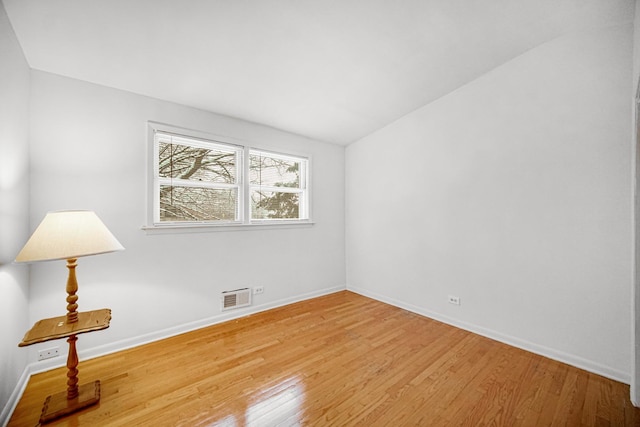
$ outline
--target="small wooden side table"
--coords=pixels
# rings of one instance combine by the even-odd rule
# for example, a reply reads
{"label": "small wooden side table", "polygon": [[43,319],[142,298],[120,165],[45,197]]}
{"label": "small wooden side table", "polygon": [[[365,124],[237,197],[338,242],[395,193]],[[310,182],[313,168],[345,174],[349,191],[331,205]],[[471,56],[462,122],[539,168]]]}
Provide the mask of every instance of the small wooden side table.
{"label": "small wooden side table", "polygon": [[66,338],[69,345],[69,352],[67,360],[68,391],[54,394],[46,398],[40,418],[40,423],[45,423],[69,414],[96,403],[100,400],[100,380],[78,386],[78,358],[76,348],[77,335],[109,328],[111,317],[111,309],[101,309],[86,312],[77,312],[77,321],[68,322],[68,316],[63,316],[40,320],[26,333],[19,347],[28,346],[34,344],[62,338]]}

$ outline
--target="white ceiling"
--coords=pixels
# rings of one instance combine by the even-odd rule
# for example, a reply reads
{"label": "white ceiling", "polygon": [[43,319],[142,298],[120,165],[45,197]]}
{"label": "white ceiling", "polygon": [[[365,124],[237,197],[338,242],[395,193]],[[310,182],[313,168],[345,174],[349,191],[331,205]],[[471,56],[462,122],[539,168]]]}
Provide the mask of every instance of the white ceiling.
{"label": "white ceiling", "polygon": [[349,144],[459,87],[532,48],[566,33],[632,22],[634,0],[2,0],[30,67],[256,122],[328,142]]}

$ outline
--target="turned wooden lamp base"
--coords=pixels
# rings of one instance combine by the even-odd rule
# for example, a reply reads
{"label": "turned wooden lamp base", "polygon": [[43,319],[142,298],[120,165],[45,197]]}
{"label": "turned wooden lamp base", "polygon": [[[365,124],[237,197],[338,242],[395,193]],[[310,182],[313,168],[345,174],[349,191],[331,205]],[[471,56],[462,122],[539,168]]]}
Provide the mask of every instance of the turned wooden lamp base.
{"label": "turned wooden lamp base", "polygon": [[79,395],[73,399],[67,399],[67,392],[60,392],[47,397],[44,404],[40,418],[40,423],[46,423],[75,412],[99,402],[100,398],[100,381],[97,380],[92,383],[83,384],[78,387]]}
{"label": "turned wooden lamp base", "polygon": [[66,259],[68,271],[66,290],[67,316],[40,320],[32,327],[18,345],[21,347],[56,339],[67,338],[69,349],[67,361],[67,392],[54,394],[46,398],[40,419],[42,423],[70,414],[88,406],[96,404],[100,399],[100,381],[78,386],[78,357],[76,347],[77,335],[108,328],[111,317],[111,309],[102,309],[84,313],[78,312],[77,296],[78,286],[75,272],[78,257],[95,255],[124,250],[122,246],[93,211],[61,211],[48,213],[16,257],[15,262],[34,262]]}
{"label": "turned wooden lamp base", "polygon": [[77,335],[104,329],[109,327],[111,316],[111,309],[103,309],[86,312],[77,312],[77,282],[75,276],[76,259],[68,259],[67,264],[69,275],[67,283],[67,315],[58,317],[40,320],[28,331],[19,346],[26,346],[55,339],[66,338],[69,345],[69,351],[67,359],[67,391],[54,394],[46,398],[40,418],[40,423],[46,423],[100,402],[100,380],[78,386],[78,357],[76,347]]}

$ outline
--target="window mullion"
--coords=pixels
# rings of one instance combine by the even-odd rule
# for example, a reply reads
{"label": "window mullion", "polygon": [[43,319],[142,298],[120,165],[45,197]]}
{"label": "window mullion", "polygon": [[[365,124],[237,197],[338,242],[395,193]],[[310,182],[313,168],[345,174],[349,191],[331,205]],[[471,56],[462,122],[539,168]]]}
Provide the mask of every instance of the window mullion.
{"label": "window mullion", "polygon": [[192,181],[183,179],[173,178],[158,177],[158,181],[160,185],[164,185],[184,187],[198,187],[220,189],[234,189],[238,187],[238,184],[220,183],[208,181]]}
{"label": "window mullion", "polygon": [[250,186],[250,148],[245,146],[243,151],[242,184],[241,182],[242,190],[242,216],[241,221],[246,224],[249,224],[251,221],[251,201],[250,199],[251,195]]}
{"label": "window mullion", "polygon": [[297,187],[285,187],[267,186],[255,185],[255,184],[250,186],[251,190],[257,191],[268,192],[272,192],[295,193],[301,193],[305,190]]}

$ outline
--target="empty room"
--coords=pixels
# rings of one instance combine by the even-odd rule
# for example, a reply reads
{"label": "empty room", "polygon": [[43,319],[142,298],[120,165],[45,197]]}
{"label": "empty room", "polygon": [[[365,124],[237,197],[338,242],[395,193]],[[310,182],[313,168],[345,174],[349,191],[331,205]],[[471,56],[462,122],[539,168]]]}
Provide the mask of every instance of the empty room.
{"label": "empty room", "polygon": [[462,426],[611,426],[640,425],[640,293],[638,289],[639,214],[637,157],[640,60],[640,5],[634,0],[369,0],[319,1],[249,0],[0,0],[0,425],[7,426]]}

